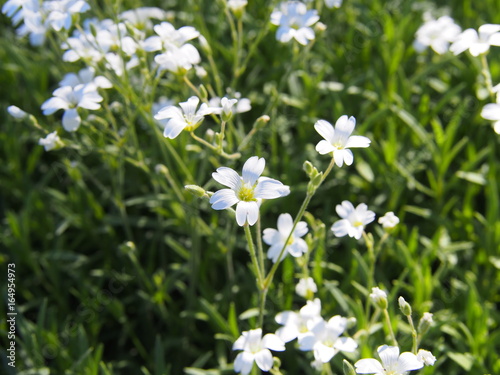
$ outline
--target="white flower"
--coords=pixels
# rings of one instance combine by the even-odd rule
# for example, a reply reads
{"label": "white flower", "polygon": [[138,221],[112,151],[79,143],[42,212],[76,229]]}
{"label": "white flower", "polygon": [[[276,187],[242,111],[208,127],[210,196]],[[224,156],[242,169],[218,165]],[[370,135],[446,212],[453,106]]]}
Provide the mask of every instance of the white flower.
{"label": "white flower", "polygon": [[327,322],[323,320],[318,321],[302,339],[299,343],[299,349],[304,351],[313,350],[315,359],[325,363],[329,362],[339,351],[353,352],[357,348],[357,344],[352,338],[344,337],[340,337],[347,327],[347,319],[338,315],[333,317]]}
{"label": "white flower", "polygon": [[372,292],[369,296],[371,300],[375,305],[380,307],[381,308],[387,308],[387,296],[386,292],[377,287],[373,287],[375,288],[372,288]]}
{"label": "white flower", "polygon": [[383,227],[385,229],[390,229],[395,227],[400,221],[398,217],[392,212],[387,212],[384,216],[379,218],[378,221]]}
{"label": "white flower", "polygon": [[481,112],[481,117],[487,120],[494,121],[493,125],[494,129],[497,134],[500,134],[500,103],[491,103],[484,106]]}
{"label": "white flower", "polygon": [[86,85],[91,84],[99,88],[112,88],[112,83],[108,79],[103,76],[99,76],[95,77],[95,69],[92,67],[88,67],[80,70],[77,74],[73,73],[69,73],[65,75],[63,79],[59,84],[61,86],[68,86],[75,87],[81,84],[85,84]]}
{"label": "white flower", "polygon": [[243,167],[241,176],[231,168],[223,167],[218,168],[212,175],[216,181],[230,188],[217,191],[210,199],[213,209],[218,210],[223,210],[237,204],[236,211],[236,218],[238,225],[243,226],[246,222],[250,225],[254,225],[258,219],[259,211],[259,206],[262,199],[273,199],[285,196],[289,194],[289,187],[276,180],[270,178],[260,177],[265,167],[265,159],[254,156],[246,161]]}
{"label": "white flower", "polygon": [[24,111],[18,107],[13,105],[10,105],[7,109],[8,113],[13,117],[17,119],[22,119],[28,116],[28,113]]}
{"label": "white flower", "polygon": [[235,12],[241,11],[247,4],[249,2],[246,0],[228,0],[227,3],[228,8]]}
{"label": "white flower", "polygon": [[421,52],[430,46],[437,54],[443,54],[447,52],[450,44],[455,41],[461,30],[460,26],[456,25],[451,17],[447,16],[442,16],[436,20],[431,18],[426,21],[416,32],[416,39],[413,45],[418,52]]}
{"label": "white flower", "polygon": [[300,279],[300,280],[296,286],[295,290],[298,295],[302,297],[306,298],[308,294],[313,294],[317,292],[317,286],[314,281],[313,278],[309,277],[308,278],[304,278]]}
{"label": "white flower", "polygon": [[328,8],[339,8],[342,4],[343,0],[325,0],[325,3]]}
{"label": "white flower", "polygon": [[212,109],[208,107],[206,103],[202,103],[199,109],[197,110],[199,102],[199,98],[195,96],[192,96],[185,102],[178,103],[181,108],[174,106],[167,106],[159,110],[157,114],[153,117],[157,120],[169,119],[165,126],[163,136],[172,140],[180,134],[182,130],[193,131],[200,125],[203,120],[205,115],[213,113]]}
{"label": "white flower", "polygon": [[436,360],[436,359],[431,352],[423,349],[419,349],[419,350],[417,353],[417,359],[423,363],[427,366],[433,366]]}
{"label": "white flower", "polygon": [[359,204],[356,208],[348,201],[343,201],[341,204],[336,206],[336,212],[342,219],[336,222],[332,225],[331,229],[337,237],[341,237],[347,235],[356,239],[360,239],[362,235],[365,226],[370,223],[375,219],[375,213],[369,210],[366,204]]}
{"label": "white flower", "polygon": [[79,85],[74,88],[70,86],[64,86],[57,89],[53,92],[54,97],[51,98],[44,102],[41,107],[44,115],[50,115],[60,109],[64,109],[64,113],[62,119],[63,126],[66,131],[76,131],[80,125],[81,119],[76,108],[83,108],[91,110],[96,110],[101,107],[99,103],[104,99],[96,92],[94,87],[87,85]]}
{"label": "white flower", "polygon": [[[175,105],[174,101],[163,96],[158,99],[158,101],[152,104],[152,112],[153,116],[157,114],[158,112],[164,108],[166,108]],[[156,122],[160,125],[162,129],[164,129],[166,125],[170,120],[169,118],[165,118],[165,119],[156,120]]]}
{"label": "white flower", "polygon": [[43,9],[48,13],[46,22],[55,30],[60,31],[61,29],[70,30],[72,23],[72,16],[73,14],[85,12],[91,8],[84,0],[52,0],[43,2]]}
{"label": "white flower", "polygon": [[40,138],[38,144],[44,147],[45,151],[49,151],[55,148],[56,147],[56,143],[61,140],[57,134],[57,131],[54,131],[46,136],[45,138]]}
{"label": "white flower", "polygon": [[[281,261],[288,253],[295,257],[299,257],[306,253],[308,249],[307,244],[302,238],[308,231],[307,224],[305,221],[298,222],[292,233],[291,233],[293,226],[293,220],[290,214],[286,213],[279,215],[277,225],[278,230],[270,228],[264,229],[263,234],[263,240],[267,245],[271,246],[268,251],[267,256],[270,259],[275,263],[277,262],[281,251],[286,244],[285,250],[279,260]],[[291,234],[289,241],[287,242],[287,237]]]}
{"label": "white flower", "polygon": [[177,73],[190,70],[193,66],[201,62],[201,58],[197,49],[193,45],[189,44],[186,44],[180,47],[172,46],[165,53],[159,54],[155,56],[155,61],[158,65],[160,70],[167,70],[172,72]]}
{"label": "white flower", "polygon": [[241,336],[234,342],[232,349],[235,350],[243,350],[237,356],[234,363],[234,368],[235,372],[240,373],[244,375],[249,374],[252,369],[254,361],[256,362],[258,367],[264,371],[269,371],[273,365],[273,358],[269,349],[276,351],[284,351],[285,347],[283,342],[280,338],[273,334],[267,334],[262,338],[262,328],[252,330],[243,332]]}
{"label": "white flower", "polygon": [[330,123],[324,120],[320,120],[315,123],[314,128],[324,139],[317,144],[316,149],[321,155],[333,152],[333,155],[336,165],[341,167],[345,161],[345,165],[351,165],[353,161],[353,156],[352,151],[348,148],[368,148],[371,142],[367,137],[361,136],[351,136],[352,133],[356,124],[356,119],[352,116],[342,115],[337,121],[334,128]]}
{"label": "white flower", "polygon": [[398,346],[392,346],[382,345],[377,350],[382,363],[377,360],[371,358],[369,359],[361,359],[355,363],[356,373],[361,374],[390,375],[405,375],[407,371],[416,370],[423,367],[423,363],[417,359],[416,355],[409,352],[405,352],[400,355]]}
{"label": "white flower", "polygon": [[174,26],[168,22],[163,22],[160,24],[153,27],[157,35],[149,37],[144,41],[143,46],[144,50],[149,51],[169,50],[173,47],[181,47],[188,41],[197,38],[200,34],[194,27],[186,26],[179,28],[177,31]]}
{"label": "white flower", "polygon": [[283,325],[276,332],[277,336],[281,338],[285,342],[289,342],[298,337],[299,343],[316,323],[323,320],[320,315],[321,311],[321,301],[317,298],[313,301],[307,301],[306,305],[302,307],[298,313],[291,311],[285,311],[276,315],[275,319],[278,324]]}
{"label": "white flower", "polygon": [[[237,100],[237,101],[231,108],[234,113],[242,113],[247,112],[251,110],[251,103],[249,99],[245,98],[241,98],[241,94],[237,91],[234,95],[235,99],[226,98],[229,100]],[[209,100],[209,105],[212,107],[221,107],[222,105],[222,99],[219,97],[214,97]]]}
{"label": "white flower", "polygon": [[316,10],[307,10],[306,4],[296,1],[288,1],[280,4],[278,8],[273,11],[271,15],[271,23],[278,26],[276,37],[277,40],[284,43],[288,42],[293,38],[302,45],[306,45],[315,38],[314,30],[310,27],[319,20],[319,17]]}
{"label": "white flower", "polygon": [[478,32],[471,28],[466,30],[459,35],[454,43],[451,45],[450,49],[456,56],[468,49],[472,56],[478,56],[487,52],[491,45],[500,46],[500,25],[494,24],[486,24],[479,27]]}
{"label": "white flower", "polygon": [[121,13],[119,17],[122,20],[126,21],[134,26],[134,27],[143,29],[152,29],[153,25],[150,19],[152,18],[161,20],[167,18],[168,14],[167,12],[159,8],[155,7],[140,7],[134,9],[128,10]]}

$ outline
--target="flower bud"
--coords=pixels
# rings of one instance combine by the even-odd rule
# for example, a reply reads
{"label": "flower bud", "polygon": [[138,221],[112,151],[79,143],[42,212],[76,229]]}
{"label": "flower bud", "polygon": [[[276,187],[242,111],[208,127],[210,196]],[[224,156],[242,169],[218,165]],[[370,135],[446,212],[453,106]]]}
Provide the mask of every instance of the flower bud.
{"label": "flower bud", "polygon": [[314,169],[314,167],[311,162],[310,162],[306,160],[303,164],[303,168],[307,175],[310,176],[312,173]]}
{"label": "flower bud", "polygon": [[260,116],[255,122],[253,126],[256,130],[260,130],[261,129],[270,121],[270,117],[267,115],[262,115],[264,116]]}
{"label": "flower bud", "polygon": [[428,312],[425,312],[419,322],[418,326],[418,330],[421,335],[423,335],[430,327],[433,323],[433,314]]}
{"label": "flower bud", "polygon": [[193,195],[197,197],[201,197],[205,196],[206,192],[204,189],[197,185],[185,185],[184,188]]}
{"label": "flower bud", "polygon": [[386,292],[377,287],[373,287],[375,288],[372,288],[372,292],[369,296],[372,302],[378,307],[383,310],[387,309],[388,305],[387,296]]}
{"label": "flower bud", "polygon": [[412,313],[412,309],[409,303],[405,301],[405,300],[401,295],[398,300],[399,306],[402,312],[405,316],[410,316]]}
{"label": "flower bud", "polygon": [[356,375],[356,372],[354,368],[350,362],[344,359],[343,362],[343,371],[344,375]]}

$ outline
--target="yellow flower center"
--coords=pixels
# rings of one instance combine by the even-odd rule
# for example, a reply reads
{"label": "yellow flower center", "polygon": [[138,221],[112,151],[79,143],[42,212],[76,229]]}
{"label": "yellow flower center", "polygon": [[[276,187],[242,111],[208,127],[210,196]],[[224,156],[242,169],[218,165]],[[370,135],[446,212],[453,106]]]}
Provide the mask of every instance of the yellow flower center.
{"label": "yellow flower center", "polygon": [[252,186],[247,186],[249,185],[245,184],[240,189],[237,196],[240,201],[251,202],[249,201],[253,201],[257,200],[254,198],[254,190]]}
{"label": "yellow flower center", "polygon": [[286,246],[289,246],[293,244],[294,242],[294,238],[292,235],[288,241],[287,240]]}
{"label": "yellow flower center", "polygon": [[353,226],[358,227],[363,226],[363,223],[360,221],[355,221],[353,224]]}

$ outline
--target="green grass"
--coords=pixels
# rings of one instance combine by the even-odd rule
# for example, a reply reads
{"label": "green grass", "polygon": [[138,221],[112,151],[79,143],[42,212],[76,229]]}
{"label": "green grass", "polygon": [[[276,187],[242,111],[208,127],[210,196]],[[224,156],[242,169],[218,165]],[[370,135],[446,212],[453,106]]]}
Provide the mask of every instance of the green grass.
{"label": "green grass", "polygon": [[[371,138],[371,148],[356,150],[352,167],[335,168],[310,203],[307,216],[314,248],[311,257],[312,274],[319,286],[324,318],[337,314],[357,318],[359,327],[365,323],[364,307],[367,294],[369,258],[365,245],[349,238],[335,238],[329,228],[336,219],[335,206],[346,199],[356,204],[364,202],[379,216],[392,210],[402,219],[398,230],[385,244],[376,263],[374,281],[390,293],[389,307],[393,328],[404,351],[412,349],[409,327],[396,302],[401,294],[413,307],[415,321],[426,311],[434,313],[435,323],[421,343],[438,358],[436,365],[419,371],[423,374],[499,374],[500,219],[499,186],[500,138],[479,114],[489,99],[478,100],[475,93],[481,84],[481,63],[467,54],[438,56],[431,51],[417,56],[411,45],[423,18],[414,1],[347,0],[339,10],[322,9],[321,20],[328,27],[309,48],[278,44],[272,27],[264,34],[234,90],[252,99],[252,112],[237,116],[226,140],[231,151],[260,115],[267,114],[272,120],[251,139],[239,160],[227,161],[201,146],[185,147],[194,142],[186,133],[171,141],[163,138],[150,117],[151,100],[163,94],[179,103],[195,93],[181,81],[162,79],[155,95],[145,95],[131,86],[107,91],[105,97],[123,104],[112,111],[91,112],[105,119],[86,122],[74,135],[61,130],[60,115],[42,116],[40,107],[66,72],[76,71],[84,65],[61,62],[61,52],[50,47],[34,48],[16,37],[8,19],[2,16],[0,44],[0,106],[2,110],[0,138],[0,262],[3,275],[8,263],[16,263],[17,339],[17,374],[231,374],[235,355],[230,346],[242,331],[256,327],[258,299],[243,231],[229,213],[213,211],[206,200],[195,198],[181,188],[194,183],[214,192],[221,187],[210,176],[221,165],[240,170],[244,160],[255,154],[267,158],[266,174],[292,187],[290,196],[266,203],[262,209],[262,228],[275,227],[280,212],[296,214],[305,195],[308,179],[301,166],[306,159],[323,171],[330,161],[313,150],[320,138],[312,126],[318,118],[333,122],[343,113],[357,118],[356,133]],[[232,83],[234,51],[230,31],[220,2],[168,2],[159,5],[179,12],[172,22],[177,27],[191,24],[203,33],[210,45],[223,89]],[[305,302],[293,292],[300,270],[290,258],[283,262],[268,295],[263,331],[275,331],[274,314],[287,309],[299,309]],[[500,21],[496,0],[440,2],[463,29]],[[45,134],[25,122],[15,121],[3,110],[12,103],[35,115],[44,129],[58,130],[68,147],[46,153],[36,142]],[[250,1],[244,20],[244,55],[268,22],[270,2]],[[311,373],[311,356],[288,344],[286,352],[277,355],[286,374]],[[359,347],[363,357],[373,356],[377,346],[386,343],[387,329],[378,324]],[[206,53],[200,52],[209,77],[202,81],[191,75],[194,85],[203,84],[221,95]],[[500,50],[493,47],[488,57],[494,83],[500,82]],[[7,324],[0,320],[0,343],[7,348]],[[342,353],[332,360],[333,373],[342,373]],[[208,117],[198,134],[209,128],[218,130],[217,124]],[[1,317],[6,317],[6,287],[2,287]],[[375,222],[366,228],[377,238],[383,233]],[[144,5],[129,1],[122,3],[123,10]],[[15,374],[2,357],[5,374]],[[155,165],[162,164],[168,169],[156,174]],[[110,18],[113,7],[100,8]],[[115,84],[124,82],[109,74]],[[352,363],[361,357],[347,356]]]}

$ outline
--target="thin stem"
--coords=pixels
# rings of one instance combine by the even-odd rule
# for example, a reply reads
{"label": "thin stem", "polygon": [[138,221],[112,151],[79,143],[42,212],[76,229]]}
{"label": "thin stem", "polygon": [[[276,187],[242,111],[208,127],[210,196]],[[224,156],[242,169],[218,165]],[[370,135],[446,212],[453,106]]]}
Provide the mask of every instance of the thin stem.
{"label": "thin stem", "polygon": [[264,275],[265,273],[264,256],[262,240],[261,221],[260,214],[259,216],[256,224],[257,238],[257,249],[259,261],[259,265],[261,270],[261,274]]}
{"label": "thin stem", "polygon": [[259,290],[259,314],[258,327],[262,328],[263,326],[263,321],[264,315],[265,305],[268,289],[266,288]]}
{"label": "thin stem", "polygon": [[222,150],[220,150],[215,146],[211,144],[205,140],[195,135],[194,132],[190,132],[191,135],[193,139],[194,139],[205,146],[214,151],[219,155],[227,159],[238,159],[242,155],[239,153],[228,154]]}
{"label": "thin stem", "polygon": [[279,260],[281,260],[284,253],[287,245],[289,242],[298,223],[302,218],[311,200],[318,188],[319,188],[331,171],[334,165],[334,159],[332,158],[331,162],[324,173],[320,182],[312,191],[308,191],[306,197],[299,210],[299,212],[294,220],[292,228],[282,248],[278,257],[278,262],[274,263],[269,273],[264,281],[264,286],[267,288],[270,284],[279,265]]}
{"label": "thin stem", "polygon": [[257,282],[259,290],[261,291],[266,288],[262,287],[263,283],[262,282],[262,276],[257,259],[256,254],[255,248],[250,228],[248,224],[245,224],[244,227],[247,243],[248,243],[251,260],[257,274]]}
{"label": "thin stem", "polygon": [[225,131],[226,121],[222,121],[221,126],[221,131],[219,137],[219,139],[218,152],[223,152],[223,142],[225,134]]}
{"label": "thin stem", "polygon": [[390,334],[394,346],[398,346],[398,344],[395,335],[393,331],[391,322],[389,314],[387,309],[384,309],[383,311]]}
{"label": "thin stem", "polygon": [[410,325],[412,333],[412,351],[415,355],[417,352],[417,346],[418,348],[417,339],[417,333],[411,315],[407,315],[407,319]]}
{"label": "thin stem", "polygon": [[495,102],[495,97],[496,95],[493,89],[492,79],[488,63],[486,54],[481,54],[482,73],[484,77],[486,82],[486,86],[491,99]]}

